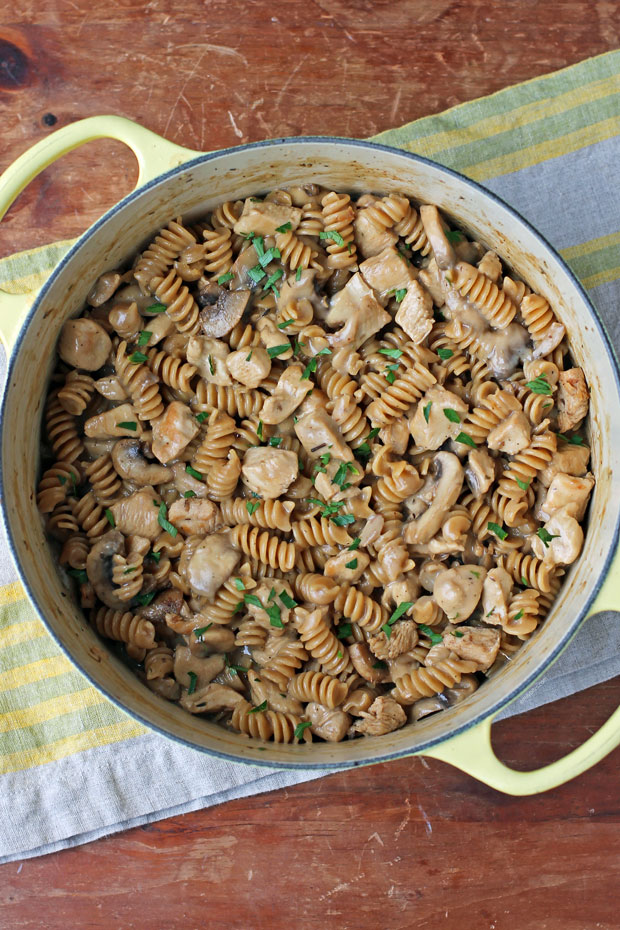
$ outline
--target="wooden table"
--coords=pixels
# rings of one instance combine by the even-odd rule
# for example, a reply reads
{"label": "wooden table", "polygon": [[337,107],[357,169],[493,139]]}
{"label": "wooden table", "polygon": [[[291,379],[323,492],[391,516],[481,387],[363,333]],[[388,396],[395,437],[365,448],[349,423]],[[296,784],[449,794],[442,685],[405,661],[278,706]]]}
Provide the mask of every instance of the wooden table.
{"label": "wooden table", "polygon": [[[502,796],[441,763],[415,759],[363,769],[163,822],[65,852],[0,868],[0,925],[4,930],[154,928],[165,930],[260,928],[444,928],[504,930],[608,930],[619,927],[617,872],[620,844],[617,751],[583,777],[549,794],[525,800]],[[317,132],[363,137],[620,46],[620,18],[615,0],[511,0],[291,0],[278,4],[264,0],[186,0],[182,5],[163,0],[140,4],[132,0],[23,0],[10,28],[0,27],[1,169],[53,128],[89,115],[114,111],[129,116],[178,143],[201,150],[274,136]],[[137,172],[131,154],[118,143],[101,142],[65,157],[30,185],[0,227],[0,255],[78,234],[132,186]],[[559,757],[584,740],[615,709],[620,691],[617,680],[496,726],[494,736],[500,757],[520,768],[538,766]]]}

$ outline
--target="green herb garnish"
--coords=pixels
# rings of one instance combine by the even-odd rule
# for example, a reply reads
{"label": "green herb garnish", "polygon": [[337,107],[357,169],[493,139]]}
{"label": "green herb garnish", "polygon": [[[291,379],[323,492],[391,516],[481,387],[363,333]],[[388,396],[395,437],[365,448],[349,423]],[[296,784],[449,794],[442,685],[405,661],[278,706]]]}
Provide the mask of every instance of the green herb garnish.
{"label": "green herb garnish", "polygon": [[424,406],[423,411],[424,417],[426,422],[428,423],[429,421],[430,413],[432,405],[432,401],[430,401]]}
{"label": "green herb garnish", "polygon": [[540,375],[533,380],[526,383],[526,387],[530,389],[534,394],[551,395],[552,393],[552,389],[544,375]]}
{"label": "green herb garnish", "polygon": [[217,280],[218,285],[222,285],[226,283],[234,278],[234,274],[232,272],[228,272],[218,277]]}
{"label": "green herb garnish", "polygon": [[209,353],[208,358],[208,360],[210,372],[212,376],[215,375],[215,368],[213,360],[211,355]]}
{"label": "green herb garnish", "polygon": [[337,244],[341,246],[345,246],[345,241],[340,233],[334,230],[329,230],[327,231],[321,231],[319,234],[319,238],[323,240],[328,239],[333,241]]}
{"label": "green herb garnish", "polygon": [[355,522],[355,517],[351,514],[343,514],[330,517],[333,523],[338,526],[345,526]]}
{"label": "green herb garnish", "polygon": [[336,634],[338,639],[343,639],[347,637],[352,635],[352,627],[350,622],[347,622],[340,625],[337,630]]}
{"label": "green herb garnish", "polygon": [[283,269],[279,268],[269,277],[264,286],[266,290],[270,288],[284,275]]}
{"label": "green herb garnish", "polygon": [[[264,268],[273,260],[276,258],[280,258],[281,254],[279,248],[273,247],[259,257],[259,264]],[[269,282],[264,287],[270,287]],[[280,270],[280,276],[284,273]]]}
{"label": "green herb garnish", "polygon": [[115,528],[116,525],[114,516],[111,510],[109,509],[105,509],[105,515],[109,523],[112,528]]}
{"label": "green herb garnish", "polygon": [[550,534],[544,527],[540,527],[537,531],[536,535],[540,538],[546,548],[548,548],[551,541],[556,538],[559,538],[559,534]]}
{"label": "green herb garnish", "polygon": [[396,609],[390,617],[388,623],[392,625],[408,610],[413,606],[413,602],[402,602]]}
{"label": "green herb garnish", "polygon": [[265,608],[266,613],[270,620],[270,626],[277,628],[283,628],[284,624],[282,623],[281,616],[281,608],[277,605],[273,604]]}
{"label": "green herb garnish", "polygon": [[267,352],[270,358],[275,358],[289,350],[290,350],[290,344],[288,343],[268,348]]}
{"label": "green herb garnish", "polygon": [[283,438],[278,436],[273,436],[275,437],[271,437],[268,441],[268,445],[272,447],[276,447],[276,448],[280,446],[283,440]]}
{"label": "green herb garnish", "polygon": [[487,529],[497,536],[502,541],[506,539],[508,535],[507,531],[497,524],[493,522],[488,522]]}
{"label": "green herb garnish", "polygon": [[294,735],[297,740],[301,740],[303,738],[303,734],[306,729],[312,725],[310,721],[303,721],[296,725],[294,732]]}
{"label": "green herb garnish", "polygon": [[249,500],[246,501],[246,510],[251,517],[258,509],[261,503],[260,499],[251,501]]}
{"label": "green herb garnish", "polygon": [[452,408],[443,408],[443,412],[445,417],[451,422],[456,423],[460,423],[461,419],[457,411]]}
{"label": "green herb garnish", "polygon": [[261,268],[260,263],[248,270],[248,275],[254,283],[258,284],[262,279],[266,277],[266,272]]}
{"label": "green herb garnish", "polygon": [[198,678],[195,672],[189,671],[188,676],[190,679],[190,683],[188,689],[188,695],[192,694],[195,691]]}
{"label": "green herb garnish", "polygon": [[186,464],[185,470],[189,475],[198,480],[201,481],[203,480],[203,476],[201,472],[198,471],[188,464]]}
{"label": "green herb garnish", "polygon": [[143,330],[145,331],[141,331],[138,340],[138,346],[144,346],[148,344],[150,337],[154,334],[150,331]]}
{"label": "green herb garnish", "polygon": [[281,329],[282,330],[284,329],[292,323],[295,321],[293,319],[289,319],[277,324],[277,328]]}
{"label": "green herb garnish", "polygon": [[395,349],[387,348],[380,348],[378,351],[379,353],[395,359],[399,359],[403,354],[402,350],[394,348]]}
{"label": "green herb garnish", "polygon": [[311,358],[308,364],[304,370],[301,376],[300,380],[307,380],[310,378],[310,374],[316,371],[317,365],[317,361],[316,357]]}
{"label": "green herb garnish", "polygon": [[189,489],[182,494],[185,499],[194,498],[196,497],[196,493],[193,490]]}
{"label": "green herb garnish", "polygon": [[463,234],[458,230],[450,230],[445,233],[447,239],[450,243],[454,243],[456,244],[462,241],[464,238]]}
{"label": "green herb garnish", "polygon": [[88,582],[88,577],[86,571],[77,569],[68,569],[67,571],[69,575],[75,578],[80,584],[84,584]]}
{"label": "green herb garnish", "polygon": [[208,411],[204,411],[196,415],[196,419],[198,423],[202,423],[209,417],[209,413]]}
{"label": "green herb garnish", "polygon": [[582,445],[584,441],[582,437],[578,435],[573,435],[571,438],[562,433],[558,433],[557,436],[563,441],[571,444],[578,445]]}
{"label": "green herb garnish", "polygon": [[287,222],[276,228],[276,232],[280,233],[284,233],[288,231],[292,230],[292,226],[291,222]]}
{"label": "green herb garnish", "polygon": [[418,628],[428,637],[433,645],[435,645],[443,641],[443,636],[433,631],[431,628],[424,624],[420,624]]}
{"label": "green herb garnish", "polygon": [[348,551],[354,551],[358,549],[361,541],[360,537],[355,537],[352,543],[348,547]]}
{"label": "green herb garnish", "polygon": [[301,279],[302,271],[302,266],[298,267],[296,271],[295,280],[298,281]]}
{"label": "green herb garnish", "polygon": [[517,613],[517,614],[511,619],[516,620],[520,619],[523,615],[523,609],[520,609]]}
{"label": "green herb garnish", "polygon": [[167,510],[165,502],[160,503],[158,513],[158,522],[164,531],[168,532],[171,537],[175,538],[178,534],[178,530],[170,523],[166,517]]}
{"label": "green herb garnish", "polygon": [[142,352],[136,351],[129,356],[129,361],[134,364],[140,364],[146,362],[148,359],[147,355]]}
{"label": "green herb garnish", "polygon": [[248,711],[248,715],[251,714],[265,711],[267,708],[267,699],[259,705],[252,707],[252,709]]}
{"label": "green herb garnish", "polygon": [[439,348],[437,353],[441,359],[446,360],[453,356],[453,352],[451,349],[443,348]]}
{"label": "green herb garnish", "polygon": [[160,314],[166,312],[167,308],[164,304],[160,303],[156,303],[145,308],[145,312],[153,314]]}
{"label": "green herb garnish", "polygon": [[525,482],[518,478],[515,478],[516,482],[521,490],[526,491],[528,490],[529,484],[531,482]]}
{"label": "green herb garnish", "polygon": [[245,589],[245,585],[241,578],[235,578],[234,580],[234,584],[237,589],[241,591]]}
{"label": "green herb garnish", "polygon": [[352,569],[353,570],[357,569],[358,564],[358,560],[356,558],[347,563],[345,563],[345,567],[348,569]]}
{"label": "green herb garnish", "polygon": [[465,444],[473,448],[476,448],[476,444],[474,440],[467,433],[463,432],[459,432],[459,434],[455,437],[455,441]]}
{"label": "green herb garnish", "polygon": [[137,422],[124,421],[116,424],[117,428],[133,431],[137,431]]}
{"label": "green herb garnish", "polygon": [[203,635],[206,632],[213,626],[213,622],[211,622],[205,626],[198,628],[194,629],[194,634],[197,639]]}

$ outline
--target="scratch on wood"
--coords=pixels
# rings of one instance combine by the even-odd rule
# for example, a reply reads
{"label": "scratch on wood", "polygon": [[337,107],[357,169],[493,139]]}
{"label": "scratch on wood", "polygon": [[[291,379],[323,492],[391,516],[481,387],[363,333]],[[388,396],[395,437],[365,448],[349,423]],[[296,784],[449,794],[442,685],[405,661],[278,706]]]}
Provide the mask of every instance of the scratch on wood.
{"label": "scratch on wood", "polygon": [[233,130],[235,134],[238,138],[243,138],[243,133],[239,128],[231,111],[227,110],[228,114]]}

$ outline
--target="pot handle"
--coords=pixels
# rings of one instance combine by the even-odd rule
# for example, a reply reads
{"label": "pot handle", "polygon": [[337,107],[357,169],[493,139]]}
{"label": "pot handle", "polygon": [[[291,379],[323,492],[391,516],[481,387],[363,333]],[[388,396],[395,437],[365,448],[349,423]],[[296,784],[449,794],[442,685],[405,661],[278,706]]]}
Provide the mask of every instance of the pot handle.
{"label": "pot handle", "polygon": [[[446,762],[473,776],[478,780],[506,794],[520,796],[536,794],[557,787],[585,772],[602,759],[620,744],[620,707],[606,722],[583,744],[561,759],[537,770],[524,772],[513,770],[498,759],[492,747],[491,738],[492,717],[486,719],[476,726],[420,754]],[[603,584],[588,613],[588,617],[605,610],[620,610],[620,548],[614,555]]]}
{"label": "pot handle", "polygon": [[[198,152],[174,144],[129,119],[120,116],[108,115],[90,117],[65,126],[41,140],[20,156],[0,177],[0,220],[4,215],[15,199],[36,176],[61,156],[86,143],[101,138],[112,138],[124,143],[132,149],[138,162],[139,170],[137,188],[160,174],[197,156]],[[0,337],[8,353],[15,340],[27,311],[34,299],[36,293],[10,294],[0,290]]]}

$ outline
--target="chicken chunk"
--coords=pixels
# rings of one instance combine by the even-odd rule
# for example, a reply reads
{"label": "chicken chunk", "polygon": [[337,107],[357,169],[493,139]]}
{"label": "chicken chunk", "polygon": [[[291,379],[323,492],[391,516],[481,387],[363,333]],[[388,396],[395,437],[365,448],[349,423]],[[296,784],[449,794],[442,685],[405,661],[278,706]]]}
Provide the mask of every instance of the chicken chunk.
{"label": "chicken chunk", "polygon": [[513,411],[490,431],[487,438],[487,444],[490,449],[509,455],[514,455],[529,446],[531,435],[531,427],[528,419],[522,411]]}
{"label": "chicken chunk", "polygon": [[332,459],[340,459],[346,461],[353,461],[353,453],[345,441],[336,423],[322,407],[310,411],[300,418],[295,425],[295,432],[307,452],[314,457],[318,457],[329,448]]}
{"label": "chicken chunk", "polygon": [[556,473],[562,473],[578,477],[586,476],[590,453],[590,449],[583,444],[559,443],[557,451],[553,455],[547,466],[539,474],[539,481],[545,487],[549,487]]}
{"label": "chicken chunk", "polygon": [[297,456],[294,452],[268,447],[249,448],[244,456],[241,473],[243,483],[252,491],[265,499],[275,499],[283,495],[298,476],[298,461]]}
{"label": "chicken chunk", "polygon": [[367,736],[378,736],[387,734],[403,726],[407,720],[406,714],[402,707],[392,698],[388,696],[379,696],[373,702],[368,711],[362,712],[361,717],[351,728],[351,734],[361,734]]}
{"label": "chicken chunk", "polygon": [[356,350],[369,338],[391,322],[391,316],[381,307],[371,290],[370,294],[365,295],[346,321],[343,327],[336,332],[328,336],[328,341],[334,350],[347,348],[351,353]]}
{"label": "chicken chunk", "polygon": [[486,571],[482,566],[465,564],[439,572],[435,580],[433,596],[437,604],[444,610],[451,622],[462,622],[472,614],[480,600],[486,575]]}
{"label": "chicken chunk", "polygon": [[490,569],[484,581],[482,599],[483,616],[486,623],[500,625],[507,620],[508,603],[513,584],[513,578],[502,566]]}
{"label": "chicken chunk", "polygon": [[460,627],[458,631],[450,633],[444,633],[443,640],[444,645],[461,658],[465,660],[474,661],[480,670],[486,670],[493,664],[498,654],[500,642],[500,631],[491,629],[471,627]]}
{"label": "chicken chunk", "polygon": [[380,301],[384,304],[391,293],[403,289],[407,289],[415,279],[414,269],[394,247],[390,246],[379,253],[367,259],[359,265],[359,270],[364,279],[377,294]]}
{"label": "chicken chunk", "polygon": [[316,702],[311,702],[306,705],[305,711],[307,718],[312,723],[311,732],[315,735],[330,742],[338,742],[344,739],[351,724],[351,716],[338,708],[330,709]]}
{"label": "chicken chunk", "polygon": [[559,386],[557,396],[558,422],[558,429],[563,432],[576,428],[588,413],[589,399],[589,394],[583,371],[579,368],[573,368],[559,373]]}
{"label": "chicken chunk", "polygon": [[223,340],[199,335],[191,337],[187,346],[187,361],[195,366],[204,380],[223,386],[229,386],[233,383],[226,365],[226,360],[229,353],[228,348]]}
{"label": "chicken chunk", "polygon": [[159,507],[156,494],[152,486],[147,486],[135,492],[129,496],[118,501],[110,507],[117,529],[125,535],[136,535],[152,540],[160,534],[161,528],[158,521]]}
{"label": "chicken chunk", "polygon": [[368,555],[362,551],[350,552],[347,548],[327,560],[322,571],[326,577],[331,578],[341,585],[345,584],[352,585],[356,583],[368,566],[370,559]]}
{"label": "chicken chunk", "polygon": [[495,478],[495,463],[489,454],[485,449],[476,449],[469,452],[467,465],[465,469],[465,478],[472,492],[476,498],[480,498],[489,489]]}
{"label": "chicken chunk", "polygon": [[501,261],[495,252],[491,251],[487,251],[479,262],[478,265],[478,270],[496,284],[497,284],[501,275],[502,269]]}
{"label": "chicken chunk", "polygon": [[402,620],[392,625],[389,639],[383,630],[369,637],[368,643],[373,654],[380,660],[392,659],[411,650],[418,644],[418,629],[415,622],[408,620]]}
{"label": "chicken chunk", "polygon": [[407,334],[412,341],[417,345],[421,344],[430,332],[434,323],[433,310],[433,301],[429,292],[418,281],[414,281],[409,285],[406,295],[400,304],[394,320]]}
{"label": "chicken chunk", "polygon": [[220,518],[217,506],[211,501],[195,497],[174,501],[171,505],[168,512],[168,520],[185,535],[197,535],[204,536],[214,531]]}
{"label": "chicken chunk", "polygon": [[429,389],[424,396],[418,403],[415,413],[409,420],[409,428],[412,436],[417,446],[431,450],[437,450],[448,438],[455,438],[462,429],[461,422],[468,413],[468,406],[459,396],[434,383]]}
{"label": "chicken chunk", "polygon": [[290,223],[293,230],[297,228],[301,220],[302,211],[298,208],[268,201],[257,201],[249,197],[244,203],[244,207],[241,216],[234,226],[234,233],[245,235],[252,232],[261,236],[274,236],[278,227]]}
{"label": "chicken chunk", "polygon": [[195,551],[189,561],[187,572],[187,578],[193,593],[204,596],[208,601],[212,601],[219,587],[229,579],[241,559],[241,553],[233,547],[227,534],[219,533],[208,536],[205,540]]}
{"label": "chicken chunk", "polygon": [[558,472],[553,478],[538,512],[542,518],[547,519],[560,509],[565,508],[567,512],[580,522],[584,518],[590,494],[595,482],[593,477],[589,475],[581,478]]}
{"label": "chicken chunk", "polygon": [[298,365],[289,365],[283,372],[273,393],[264,404],[261,411],[261,418],[264,423],[272,425],[280,423],[289,417],[299,406],[307,395],[313,388],[313,384],[310,378],[303,378],[303,369]]}
{"label": "chicken chunk", "polygon": [[377,255],[387,248],[392,247],[396,244],[398,237],[393,231],[380,227],[377,223],[373,222],[370,215],[363,209],[357,211],[357,214],[354,221],[355,241],[359,253],[365,258]]}
{"label": "chicken chunk", "polygon": [[178,401],[174,401],[169,404],[164,413],[159,419],[153,422],[152,429],[153,433],[152,452],[161,463],[165,464],[178,457],[199,431],[199,427],[194,416],[187,405]]}

